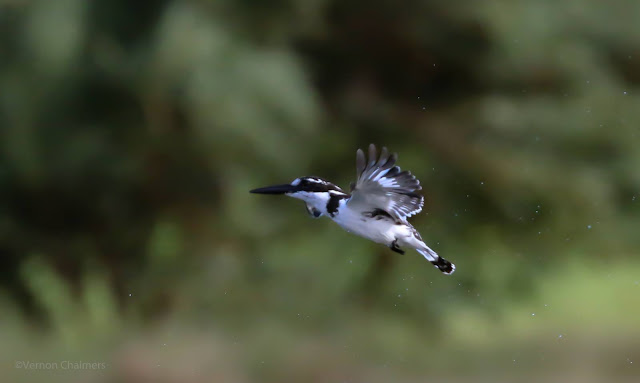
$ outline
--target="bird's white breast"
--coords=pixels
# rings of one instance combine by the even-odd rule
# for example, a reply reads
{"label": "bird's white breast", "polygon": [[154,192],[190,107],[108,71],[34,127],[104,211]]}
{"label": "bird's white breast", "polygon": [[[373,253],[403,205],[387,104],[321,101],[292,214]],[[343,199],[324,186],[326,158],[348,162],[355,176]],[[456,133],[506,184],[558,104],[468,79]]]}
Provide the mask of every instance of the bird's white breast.
{"label": "bird's white breast", "polygon": [[347,200],[341,200],[339,205],[337,214],[332,219],[339,225],[349,232],[371,240],[378,243],[389,245],[398,235],[397,231],[402,229],[405,225],[396,225],[393,221],[386,219],[379,219],[366,217],[362,212],[354,210],[347,205]]}

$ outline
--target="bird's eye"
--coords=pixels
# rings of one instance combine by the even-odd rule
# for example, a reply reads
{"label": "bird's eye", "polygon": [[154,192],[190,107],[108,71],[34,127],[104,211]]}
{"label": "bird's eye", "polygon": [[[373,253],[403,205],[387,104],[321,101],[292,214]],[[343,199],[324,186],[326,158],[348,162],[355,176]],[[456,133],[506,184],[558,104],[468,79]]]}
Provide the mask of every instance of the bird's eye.
{"label": "bird's eye", "polygon": [[322,213],[317,208],[307,205],[306,206],[308,214],[314,218],[318,218],[320,217]]}

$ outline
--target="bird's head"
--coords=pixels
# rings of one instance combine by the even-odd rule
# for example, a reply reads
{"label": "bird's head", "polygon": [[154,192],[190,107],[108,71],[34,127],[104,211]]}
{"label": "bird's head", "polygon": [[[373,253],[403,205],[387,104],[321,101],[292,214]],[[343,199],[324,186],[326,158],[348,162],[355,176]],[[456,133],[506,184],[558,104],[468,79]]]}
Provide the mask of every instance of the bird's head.
{"label": "bird's head", "polygon": [[346,194],[337,186],[323,179],[316,177],[309,176],[294,179],[291,183],[264,187],[251,190],[250,193],[280,195],[284,195],[303,200],[306,203],[308,212],[315,217],[326,214],[326,207],[332,193]]}

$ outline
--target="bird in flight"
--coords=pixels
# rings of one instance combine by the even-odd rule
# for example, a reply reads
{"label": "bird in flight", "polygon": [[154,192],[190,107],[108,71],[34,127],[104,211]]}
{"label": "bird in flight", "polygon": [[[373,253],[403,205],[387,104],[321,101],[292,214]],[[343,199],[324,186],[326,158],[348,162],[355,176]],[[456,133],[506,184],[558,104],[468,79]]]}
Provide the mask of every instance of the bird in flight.
{"label": "bird in flight", "polygon": [[368,150],[368,162],[361,148],[356,152],[357,181],[351,184],[350,194],[332,183],[318,177],[308,176],[294,179],[290,184],[275,185],[251,190],[250,193],[284,195],[303,200],[310,215],[315,218],[327,216],[347,231],[378,243],[382,243],[397,253],[404,254],[402,247],[413,248],[447,276],[455,272],[455,265],[440,256],[426,245],[417,230],[406,220],[421,211],[424,203],[424,197],[415,192],[421,189],[420,182],[408,171],[401,171],[400,167],[396,166],[397,153],[390,154],[385,146],[378,157],[375,145],[371,144]]}

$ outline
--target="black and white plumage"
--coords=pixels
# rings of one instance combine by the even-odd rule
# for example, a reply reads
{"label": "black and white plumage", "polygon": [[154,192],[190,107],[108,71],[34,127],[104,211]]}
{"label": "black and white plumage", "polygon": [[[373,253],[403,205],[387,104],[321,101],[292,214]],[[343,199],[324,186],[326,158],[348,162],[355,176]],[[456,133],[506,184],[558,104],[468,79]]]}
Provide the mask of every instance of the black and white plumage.
{"label": "black and white plumage", "polygon": [[424,199],[417,191],[421,190],[420,182],[409,171],[403,171],[396,165],[397,155],[389,153],[385,146],[378,157],[376,147],[372,143],[368,150],[368,161],[363,151],[359,149],[356,156],[357,180],[352,186],[350,194],[333,184],[319,177],[303,177],[297,178],[289,184],[278,185],[251,190],[252,193],[269,194],[283,194],[305,201],[308,213],[313,217],[328,216],[347,231],[388,246],[394,251],[403,254],[401,247],[411,247],[421,254],[443,273],[449,275],[455,271],[455,265],[441,257],[424,243],[419,233],[406,219],[422,211]]}
{"label": "black and white plumage", "polygon": [[374,145],[369,146],[369,159],[368,163],[362,150],[358,149],[356,157],[357,171],[357,181],[352,190],[352,197],[348,204],[354,207],[359,206],[365,209],[369,207],[382,209],[387,212],[395,219],[403,220],[422,211],[424,199],[421,195],[414,193],[421,189],[420,182],[408,171],[401,171],[400,167],[396,166],[397,157],[396,153],[389,155],[387,148],[383,146],[379,159],[376,154],[376,149]]}

